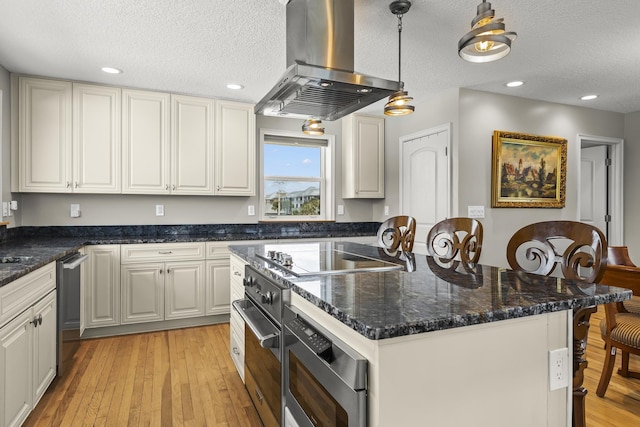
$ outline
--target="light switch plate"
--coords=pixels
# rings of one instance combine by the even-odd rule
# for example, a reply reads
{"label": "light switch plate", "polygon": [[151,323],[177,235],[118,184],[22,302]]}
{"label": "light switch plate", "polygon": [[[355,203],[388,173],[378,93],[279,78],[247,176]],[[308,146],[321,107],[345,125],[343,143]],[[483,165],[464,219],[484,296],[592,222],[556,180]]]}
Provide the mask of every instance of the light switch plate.
{"label": "light switch plate", "polygon": [[7,202],[3,202],[2,205],[2,216],[4,217],[8,217],[10,214],[9,203]]}
{"label": "light switch plate", "polygon": [[164,207],[165,206],[161,204],[155,206],[155,210],[156,216],[164,216],[165,214]]}
{"label": "light switch plate", "polygon": [[250,216],[254,216],[255,214],[255,209],[254,205],[248,205],[248,215]]}
{"label": "light switch plate", "polygon": [[340,215],[344,215],[344,205],[337,205],[337,214]]}
{"label": "light switch plate", "polygon": [[70,207],[70,217],[75,218],[80,217],[80,205],[78,204],[71,204]]}
{"label": "light switch plate", "polygon": [[389,212],[389,207],[390,206],[386,205],[384,207],[384,215],[387,216],[388,216],[390,211]]}
{"label": "light switch plate", "polygon": [[484,210],[484,206],[468,206],[468,217],[471,218],[483,218],[485,217]]}

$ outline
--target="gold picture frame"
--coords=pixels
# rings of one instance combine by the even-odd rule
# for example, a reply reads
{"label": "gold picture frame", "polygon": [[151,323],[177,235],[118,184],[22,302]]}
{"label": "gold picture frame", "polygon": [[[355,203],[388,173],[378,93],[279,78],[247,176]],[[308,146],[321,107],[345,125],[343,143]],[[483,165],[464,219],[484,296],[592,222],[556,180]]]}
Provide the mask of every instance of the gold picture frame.
{"label": "gold picture frame", "polygon": [[538,208],[563,208],[565,204],[566,170],[567,152],[567,140],[559,137],[541,136],[495,130],[493,137],[492,164],[492,208],[503,208],[529,207]]}

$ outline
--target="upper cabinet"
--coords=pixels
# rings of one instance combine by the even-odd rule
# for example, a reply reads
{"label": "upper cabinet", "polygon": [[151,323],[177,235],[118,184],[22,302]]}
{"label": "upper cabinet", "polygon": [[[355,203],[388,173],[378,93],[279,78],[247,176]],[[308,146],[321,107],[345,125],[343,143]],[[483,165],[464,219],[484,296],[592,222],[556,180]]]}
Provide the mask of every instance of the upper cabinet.
{"label": "upper cabinet", "polygon": [[18,76],[18,101],[11,104],[18,118],[18,131],[14,141],[18,155],[12,161],[18,173],[12,176],[20,192],[54,192],[247,196],[255,195],[255,171],[256,157],[255,117],[252,104],[165,93]]}
{"label": "upper cabinet", "polygon": [[19,109],[18,113],[19,139],[19,191],[30,192],[72,192],[72,186],[72,84],[68,82],[23,77],[19,78]]}
{"label": "upper cabinet", "polygon": [[342,162],[343,177],[342,182],[342,198],[384,198],[384,118],[372,116],[351,114],[342,119],[342,151],[343,155]]}
{"label": "upper cabinet", "polygon": [[170,190],[169,174],[170,170],[170,148],[169,144],[170,132],[170,94],[135,90],[123,90],[122,122],[123,130],[122,135],[123,193],[142,194],[168,194]]}
{"label": "upper cabinet", "polygon": [[73,192],[82,193],[121,193],[121,88],[73,83],[73,90]]}
{"label": "upper cabinet", "polygon": [[215,176],[215,194],[229,196],[255,196],[255,168],[256,160],[255,117],[253,104],[217,100],[216,105],[216,125]]}

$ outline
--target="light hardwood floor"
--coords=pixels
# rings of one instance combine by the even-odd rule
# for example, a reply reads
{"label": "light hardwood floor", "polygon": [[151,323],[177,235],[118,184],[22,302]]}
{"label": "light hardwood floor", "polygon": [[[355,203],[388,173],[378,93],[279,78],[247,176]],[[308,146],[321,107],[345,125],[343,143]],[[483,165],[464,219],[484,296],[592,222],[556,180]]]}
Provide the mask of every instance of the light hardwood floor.
{"label": "light hardwood floor", "polygon": [[[229,324],[83,341],[70,372],[62,381],[56,380],[26,422],[24,426],[144,426],[261,426],[255,410],[229,356]],[[598,398],[595,393],[604,359],[603,343],[599,334],[599,324],[604,312],[600,310],[592,316],[587,355],[589,363],[584,384],[589,391],[586,402],[587,427],[640,426],[640,380],[623,378],[614,373],[605,398]],[[632,356],[631,365],[633,370],[640,371],[640,358]]]}
{"label": "light hardwood floor", "polygon": [[75,363],[63,380],[56,379],[27,420],[24,426],[260,426],[260,421],[229,355],[229,323],[212,326],[182,329],[83,341],[75,357]]}

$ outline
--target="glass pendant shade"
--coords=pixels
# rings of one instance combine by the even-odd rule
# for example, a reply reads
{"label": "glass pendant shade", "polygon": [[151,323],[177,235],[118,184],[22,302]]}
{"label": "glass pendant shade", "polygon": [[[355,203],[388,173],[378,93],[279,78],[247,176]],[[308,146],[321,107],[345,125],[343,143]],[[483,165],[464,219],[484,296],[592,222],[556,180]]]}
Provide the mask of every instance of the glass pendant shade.
{"label": "glass pendant shade", "polygon": [[313,119],[307,119],[303,124],[302,129],[303,133],[309,135],[318,136],[324,134],[324,128],[322,124],[321,120]]}
{"label": "glass pendant shade", "polygon": [[407,91],[400,90],[394,93],[390,96],[388,101],[384,108],[384,114],[391,116],[400,116],[409,114],[414,113],[415,107],[409,104],[413,99],[413,98],[409,96]]}
{"label": "glass pendant shade", "polygon": [[477,8],[477,16],[472,20],[471,25],[472,29],[459,40],[458,45],[458,53],[461,58],[470,62],[480,63],[493,61],[504,57],[510,52],[511,46],[511,42],[516,39],[517,35],[515,32],[505,32],[504,18],[495,18],[495,10],[491,9],[491,3],[484,1]]}

